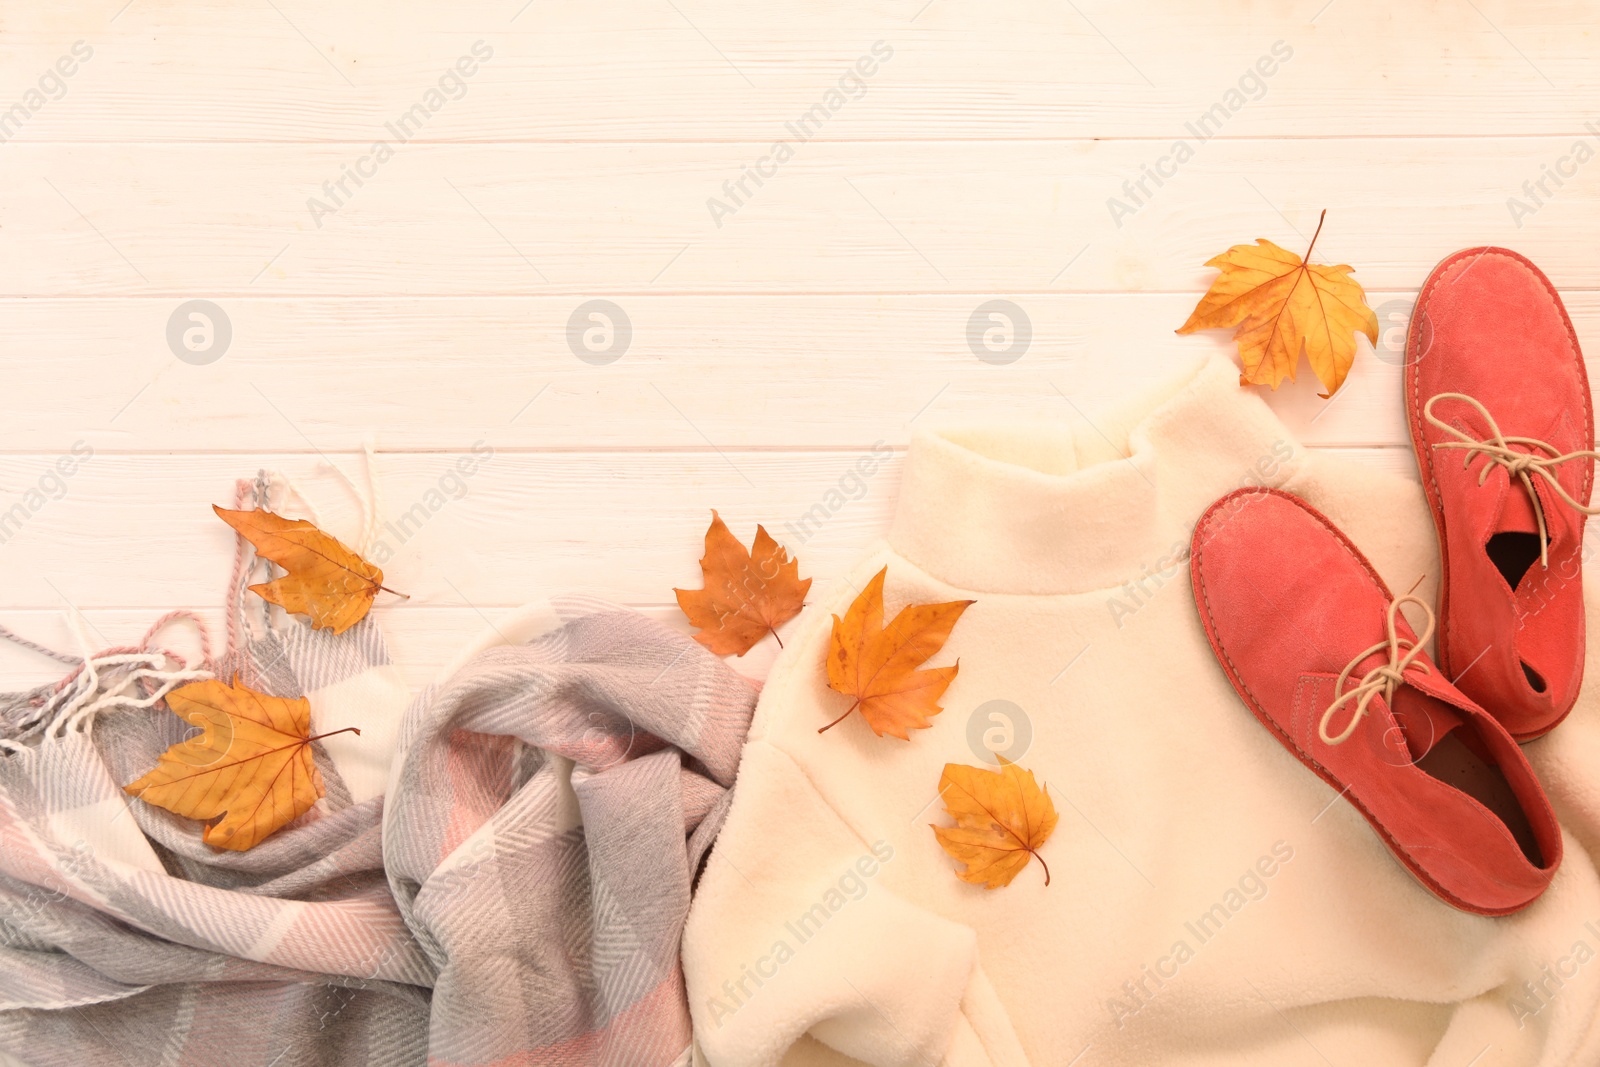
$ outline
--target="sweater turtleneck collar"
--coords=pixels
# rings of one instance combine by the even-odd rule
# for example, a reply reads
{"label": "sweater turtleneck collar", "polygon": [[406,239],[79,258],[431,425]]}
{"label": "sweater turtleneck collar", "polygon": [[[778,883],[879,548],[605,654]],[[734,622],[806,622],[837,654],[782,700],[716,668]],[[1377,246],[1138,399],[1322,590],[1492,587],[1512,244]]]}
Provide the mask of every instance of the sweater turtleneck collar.
{"label": "sweater turtleneck collar", "polygon": [[916,433],[909,447],[896,514],[888,536],[890,547],[937,579],[964,590],[1019,594],[1070,594],[1115,587],[1156,570],[1169,570],[1186,557],[1188,536],[1203,509],[1218,497],[1245,484],[1281,485],[1303,464],[1304,450],[1258,395],[1240,387],[1237,367],[1221,356],[1186,366],[1161,385],[1104,415],[1093,415],[1075,428],[1065,420],[1032,422],[1015,420],[944,424]]}

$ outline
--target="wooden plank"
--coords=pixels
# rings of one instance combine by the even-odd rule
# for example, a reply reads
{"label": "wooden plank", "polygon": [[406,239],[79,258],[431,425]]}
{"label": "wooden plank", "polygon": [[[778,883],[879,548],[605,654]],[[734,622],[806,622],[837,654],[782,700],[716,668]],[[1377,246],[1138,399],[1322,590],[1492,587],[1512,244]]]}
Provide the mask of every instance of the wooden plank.
{"label": "wooden plank", "polygon": [[[745,453],[720,455],[631,453],[495,454],[464,478],[454,476],[461,454],[414,454],[378,457],[385,550],[373,549],[391,587],[410,595],[409,608],[437,604],[461,607],[501,607],[560,592],[578,591],[626,602],[671,603],[673,585],[698,587],[698,551],[713,506],[747,540],[760,520],[778,537],[795,540],[784,531],[854,467],[855,453]],[[210,503],[231,504],[235,479],[267,466],[286,470],[318,504],[328,528],[354,545],[361,525],[351,494],[324,463],[334,461],[356,482],[364,480],[359,456],[343,455],[183,456],[96,454],[68,479],[60,499],[47,499],[1,546],[7,607],[112,607],[219,602],[231,567],[231,531],[211,514]],[[887,522],[898,462],[886,466],[803,545],[809,573],[838,574]],[[0,478],[8,508],[26,486],[39,486],[53,456],[0,457]]]}
{"label": "wooden plank", "polygon": [[[480,612],[470,608],[434,607],[399,610],[381,609],[381,622],[392,660],[414,690],[436,679],[460,650],[513,609],[493,606]],[[137,643],[162,612],[158,609],[86,609],[81,616],[93,650]],[[0,638],[0,693],[54,682],[71,668]],[[5,610],[0,622],[17,634],[64,653],[77,656],[78,648],[65,610]],[[778,647],[770,638],[741,658],[729,657],[730,666],[749,677],[764,678]],[[176,623],[161,634],[159,644],[183,656],[198,656],[199,646],[189,623]],[[686,633],[693,631],[675,605],[639,605],[636,610]],[[226,640],[221,611],[213,606],[190,607],[205,618],[215,649],[221,651]]]}
{"label": "wooden plank", "polygon": [[494,53],[459,90],[450,84],[420,132],[427,139],[456,141],[726,139],[765,143],[784,135],[783,124],[817,104],[879,39],[895,54],[834,110],[819,134],[827,139],[1141,137],[1170,141],[1246,77],[1279,40],[1292,56],[1258,84],[1248,79],[1220,132],[1222,137],[1579,133],[1600,81],[1591,53],[1597,11],[1579,0],[1480,0],[1469,6],[1406,5],[1374,0],[1203,5],[1161,0],[1135,6],[1097,0],[1065,5],[1019,0],[964,4],[940,0],[826,0],[799,8],[721,0],[530,5],[523,0],[477,0],[387,8],[376,20],[365,7],[292,0],[242,6],[223,0],[177,4],[100,0],[92,5],[12,4],[0,22],[0,65],[18,97],[79,39],[94,55],[22,126],[19,141],[370,140],[426,94],[479,39]]}
{"label": "wooden plank", "polygon": [[[610,567],[598,545],[591,565],[569,569],[563,586],[539,594],[525,577],[534,569],[527,562],[545,553],[560,537],[550,529],[516,529],[539,519],[546,509],[536,507],[506,518],[504,527],[465,531],[458,524],[443,535],[455,543],[429,545],[427,561],[407,562],[403,551],[389,571],[394,580],[411,582],[412,601],[399,604],[385,598],[377,609],[393,656],[411,685],[418,688],[434,678],[462,647],[520,601],[572,592],[593,593],[600,583],[612,598],[686,632],[691,629],[666,592],[672,582],[697,587],[698,518],[673,511],[637,521],[655,530],[600,532],[611,544],[624,540],[670,577],[631,590],[598,581]],[[215,524],[194,521],[194,510],[168,504],[157,509],[174,533],[142,537],[136,548],[118,549],[104,540],[81,535],[55,553],[38,543],[27,562],[14,557],[12,545],[0,546],[0,558],[14,575],[24,566],[44,575],[81,572],[83,582],[61,580],[57,587],[78,590],[87,634],[99,647],[136,642],[162,612],[183,605],[207,618],[216,648],[221,648],[226,635],[216,596],[204,597],[223,583],[227,568],[225,538],[216,538]],[[891,468],[871,485],[869,497],[858,503],[863,517],[838,534],[826,527],[811,544],[801,545],[806,571],[824,585],[857,559],[887,519],[885,486],[899,475]],[[0,623],[21,635],[72,655],[77,651],[63,599],[51,589],[56,606],[28,607],[8,588],[8,603],[0,615]],[[0,639],[0,691],[42,684],[61,676],[54,662]],[[1397,449],[1325,450],[1388,471],[1409,475],[1409,454]],[[778,648],[769,640],[729,664],[749,677],[763,678]],[[471,587],[483,599],[472,607],[461,604],[459,594],[424,574],[425,566],[465,585],[464,572],[488,581]],[[155,570],[170,568],[169,581],[151,583],[130,581],[131,560]],[[136,598],[149,607],[94,607],[94,589],[104,589],[108,597]],[[169,646],[186,655],[198,648],[180,625],[168,637]],[[754,523],[747,509],[723,511],[743,536]],[[358,523],[349,511],[330,507],[329,514],[349,536]],[[117,506],[120,514],[136,514],[142,507],[138,503],[101,500],[99,506]],[[427,587],[458,603],[429,602],[420,590]],[[775,521],[774,532],[792,545],[796,540]]]}
{"label": "wooden plank", "polygon": [[813,144],[764,182],[728,193],[753,158],[750,144],[526,145],[418,145],[405,148],[329,215],[311,203],[332,204],[321,187],[359,157],[349,145],[171,144],[159,145],[9,144],[8,196],[0,211],[0,296],[160,295],[177,298],[249,295],[571,295],[586,298],[651,292],[980,293],[999,295],[1088,291],[1200,291],[1213,275],[1203,262],[1231,244],[1262,236],[1302,251],[1323,208],[1330,212],[1317,257],[1356,265],[1361,283],[1376,290],[1415,288],[1438,259],[1469,243],[1509,243],[1536,259],[1562,288],[1600,288],[1600,264],[1572,234],[1600,228],[1600,186],[1578,170],[1531,215],[1507,207],[1546,166],[1571,158],[1572,138],[1395,139],[1357,151],[1343,140],[1208,142],[1161,187],[1123,188],[1168,149],[1149,142],[1056,142]]}
{"label": "wooden plank", "polygon": [[[903,452],[861,477],[854,452],[592,453],[411,454],[378,456],[381,531],[369,554],[386,572],[386,584],[410,596],[406,610],[437,605],[487,610],[572,591],[632,604],[671,604],[673,586],[698,588],[702,536],[713,508],[747,542],[759,521],[804,561],[806,573],[825,582],[844,572],[885,528],[891,515]],[[356,546],[361,523],[352,495],[327,463],[334,463],[354,482],[363,482],[362,462],[356,455],[185,456],[98,454],[80,461],[69,477],[54,476],[51,456],[0,456],[6,523],[0,559],[5,571],[5,608],[112,608],[219,603],[232,567],[232,532],[211,514],[210,503],[232,506],[234,479],[268,465],[287,471],[318,505],[325,528]],[[1388,470],[1407,471],[1412,461],[1404,449],[1372,449],[1348,453]],[[820,502],[828,517],[804,521]]]}
{"label": "wooden plank", "polygon": [[[1195,302],[1190,294],[1041,294],[1016,298],[1033,336],[1011,363],[968,339],[968,326],[987,296],[793,296],[633,296],[620,301],[632,324],[632,345],[614,364],[591,366],[568,347],[565,324],[579,301],[572,298],[457,298],[423,301],[254,298],[223,302],[235,339],[218,362],[195,367],[166,348],[165,325],[178,301],[158,298],[0,301],[0,335],[31,354],[5,368],[10,405],[5,441],[15,450],[60,451],[81,437],[99,450],[258,451],[351,450],[370,437],[384,450],[443,450],[486,439],[502,450],[565,448],[867,448],[879,440],[902,443],[912,420],[975,411],[1045,417],[1093,411],[1209,352],[1233,353],[1225,331],[1182,337],[1172,332]],[[1398,396],[1405,323],[1414,293],[1370,293],[1385,325],[1376,351],[1360,338],[1357,363],[1339,397],[1325,403],[1306,365],[1299,381],[1265,397],[1302,440],[1317,445],[1403,445],[1407,438]],[[1565,297],[1584,348],[1600,353],[1600,294],[1578,291]]]}
{"label": "wooden plank", "polygon": [[[224,300],[234,339],[220,360],[200,367],[178,360],[166,346],[165,324],[179,301],[159,298],[0,300],[0,312],[13,336],[28,339],[29,355],[6,366],[8,448],[53,452],[81,438],[105,450],[257,451],[358,448],[369,434],[385,450],[457,449],[483,438],[499,449],[726,448],[868,448],[876,441],[903,442],[911,420],[975,411],[1048,417],[1095,409],[1210,352],[1233,353],[1226,331],[1181,337],[1172,332],[1193,307],[1193,294],[1040,294],[1017,297],[1032,339],[1016,359],[968,341],[969,322],[989,296],[632,296],[619,299],[632,325],[632,343],[616,362],[593,366],[569,348],[564,323],[581,301],[564,297],[339,300],[264,298]],[[1385,323],[1376,352],[1361,338],[1357,363],[1340,396],[1327,403],[1304,363],[1300,382],[1263,394],[1303,441],[1331,445],[1400,445],[1407,441],[1399,397],[1399,364],[1412,292],[1369,293]],[[1600,294],[1577,290],[1565,298],[1584,347],[1600,352]]]}

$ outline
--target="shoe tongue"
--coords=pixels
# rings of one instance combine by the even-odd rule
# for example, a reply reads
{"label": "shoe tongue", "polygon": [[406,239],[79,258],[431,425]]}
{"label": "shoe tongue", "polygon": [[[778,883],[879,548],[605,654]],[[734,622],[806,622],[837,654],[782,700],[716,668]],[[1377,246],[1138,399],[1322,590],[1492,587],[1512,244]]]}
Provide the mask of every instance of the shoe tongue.
{"label": "shoe tongue", "polygon": [[1447,703],[1423,692],[1408,683],[1397,687],[1391,706],[1391,710],[1404,738],[1406,746],[1413,761],[1421,759],[1450,732],[1465,722],[1464,717]]}
{"label": "shoe tongue", "polygon": [[1500,518],[1495,532],[1537,533],[1539,528],[1536,513],[1521,478],[1512,477],[1501,510]]}

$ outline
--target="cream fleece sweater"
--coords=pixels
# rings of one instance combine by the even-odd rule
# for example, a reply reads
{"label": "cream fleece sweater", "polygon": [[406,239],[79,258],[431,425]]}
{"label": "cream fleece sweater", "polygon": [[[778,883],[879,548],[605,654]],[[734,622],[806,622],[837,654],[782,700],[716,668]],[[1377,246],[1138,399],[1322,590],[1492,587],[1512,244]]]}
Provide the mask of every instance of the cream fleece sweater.
{"label": "cream fleece sweater", "polygon": [[[1600,846],[1600,683],[1595,677],[1569,721],[1529,749],[1568,832],[1566,863],[1543,899],[1513,918],[1482,918],[1443,905],[1401,868],[1363,819],[1264,731],[1236,696],[1209,650],[1188,588],[1187,539],[1208,503],[1243,483],[1275,484],[1302,495],[1348,533],[1396,590],[1434,597],[1436,542],[1418,484],[1304,450],[1221,358],[1181,372],[1162,391],[1084,428],[1003,424],[919,433],[909,449],[896,518],[885,542],[809,609],[766,684],[749,736],[730,814],[698,888],[682,954],[698,1044],[712,1066],[837,1063],[1151,1065],[1600,1064],[1600,884],[1592,857]],[[887,565],[886,619],[907,603],[975,599],[932,666],[961,662],[932,727],[905,741],[874,736],[858,714],[818,735],[849,701],[827,688],[823,664],[831,623],[872,575]],[[928,824],[949,824],[935,793],[945,762],[977,764],[996,747],[1048,784],[1061,820],[1042,852],[1054,877],[1047,888],[1037,861],[1007,887],[991,891],[959,881]]]}

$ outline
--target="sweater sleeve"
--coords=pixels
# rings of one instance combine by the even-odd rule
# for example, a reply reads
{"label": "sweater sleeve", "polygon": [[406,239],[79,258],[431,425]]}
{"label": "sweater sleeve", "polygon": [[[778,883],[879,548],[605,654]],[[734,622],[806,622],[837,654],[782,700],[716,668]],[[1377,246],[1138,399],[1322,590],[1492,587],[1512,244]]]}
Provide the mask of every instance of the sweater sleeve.
{"label": "sweater sleeve", "polygon": [[847,826],[791,757],[764,739],[746,745],[731,812],[697,892],[685,930],[683,964],[697,1042],[711,1067],[770,1067],[806,1035],[838,1052],[874,1065],[990,1062],[973,1037],[975,1020],[964,1019],[963,1006],[975,981],[976,938],[973,930],[912,904],[891,892],[878,875],[895,858],[890,843],[865,841]]}

